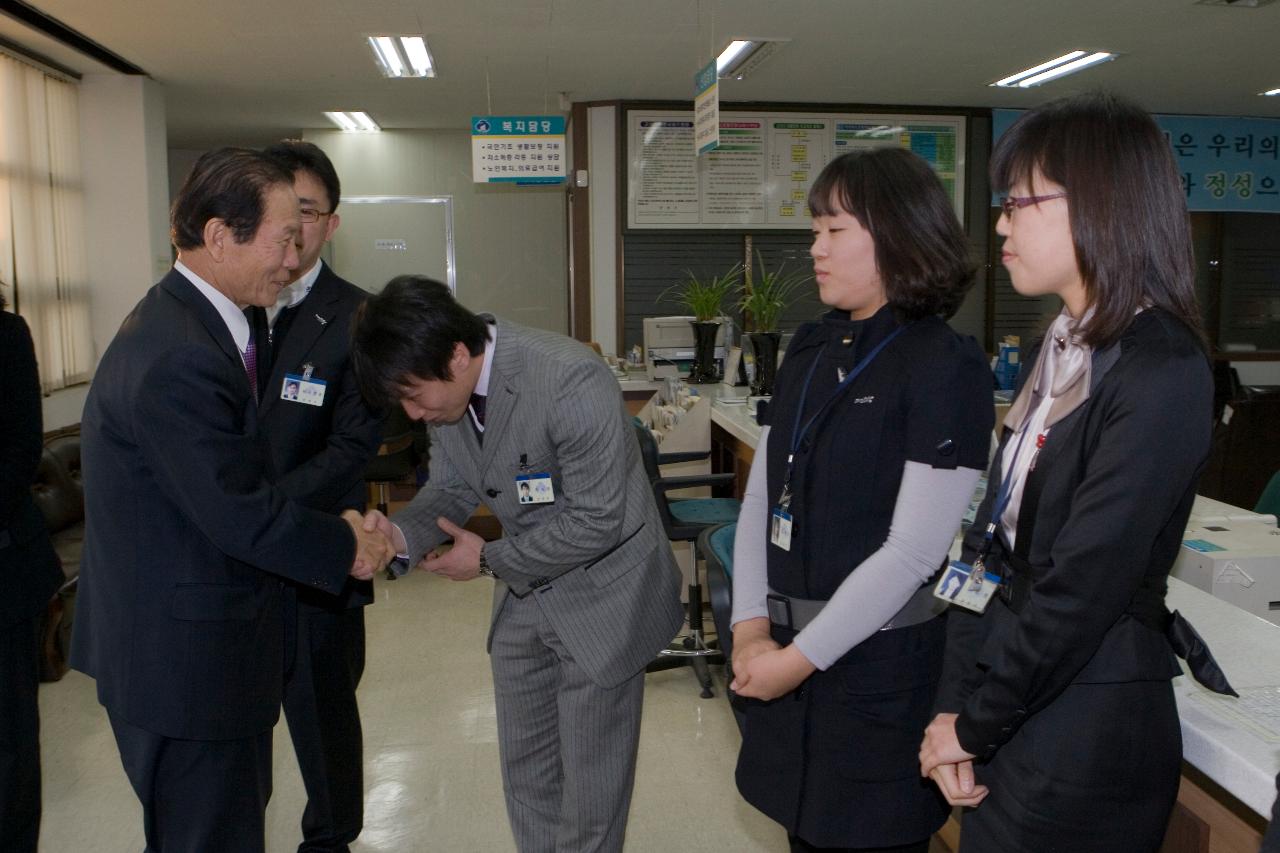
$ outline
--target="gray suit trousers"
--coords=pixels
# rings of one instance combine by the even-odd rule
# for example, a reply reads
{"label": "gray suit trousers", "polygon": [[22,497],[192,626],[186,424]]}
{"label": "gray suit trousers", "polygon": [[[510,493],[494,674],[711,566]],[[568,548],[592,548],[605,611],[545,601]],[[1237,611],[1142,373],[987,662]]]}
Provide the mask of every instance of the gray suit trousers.
{"label": "gray suit trousers", "polygon": [[643,669],[613,688],[602,688],[591,679],[565,648],[545,616],[534,592],[521,599],[509,594],[493,630],[491,653],[505,799],[519,853],[617,853],[622,850],[634,779],[643,697]]}

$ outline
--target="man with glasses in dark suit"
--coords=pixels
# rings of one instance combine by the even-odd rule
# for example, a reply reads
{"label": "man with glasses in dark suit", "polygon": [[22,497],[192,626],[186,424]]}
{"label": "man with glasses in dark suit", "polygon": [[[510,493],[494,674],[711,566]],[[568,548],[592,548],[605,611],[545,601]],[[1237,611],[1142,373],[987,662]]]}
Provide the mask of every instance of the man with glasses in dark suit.
{"label": "man with glasses in dark suit", "polygon": [[[321,512],[364,511],[368,491],[362,473],[380,444],[382,420],[362,401],[350,363],[350,324],[353,316],[368,294],[335,274],[319,255],[339,226],[340,182],[332,163],[320,148],[302,140],[284,140],[267,148],[263,153],[291,174],[300,205],[299,262],[294,278],[271,306],[249,308],[257,339],[269,342],[256,360],[262,399],[258,408],[259,426],[270,447],[278,487],[289,498]],[[288,626],[296,642],[286,677],[283,706],[308,799],[301,821],[303,840],[298,853],[345,853],[361,831],[363,814],[362,733],[356,691],[365,666],[364,606],[373,602],[372,582],[350,579],[338,597],[301,584],[290,584],[286,592]]]}

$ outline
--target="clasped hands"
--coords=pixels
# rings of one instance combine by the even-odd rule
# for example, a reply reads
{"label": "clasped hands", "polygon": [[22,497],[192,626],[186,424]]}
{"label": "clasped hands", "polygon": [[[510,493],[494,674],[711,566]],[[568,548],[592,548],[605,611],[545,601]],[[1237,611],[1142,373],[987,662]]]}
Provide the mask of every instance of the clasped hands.
{"label": "clasped hands", "polygon": [[[479,535],[468,531],[444,517],[438,517],[437,524],[441,530],[453,539],[453,546],[443,553],[431,552],[417,565],[421,568],[455,581],[471,580],[479,575],[481,549],[485,542]],[[385,541],[391,550],[387,563],[398,554],[407,552],[407,546],[402,532],[377,509],[368,511],[362,519],[357,513],[352,513],[360,527],[359,535],[375,536]],[[382,566],[374,566],[366,577],[377,571]]]}
{"label": "clasped hands", "polygon": [[[730,686],[740,696],[765,700],[775,699],[795,689],[815,671],[815,667],[793,644],[783,647],[771,637],[768,619],[762,617],[741,621],[733,627],[734,641],[732,663],[734,679]],[[965,751],[959,743],[955,728],[956,714],[938,714],[926,729],[919,753],[922,777],[932,778],[951,805],[976,806],[988,795],[990,789],[976,783],[973,766],[975,756]]]}
{"label": "clasped hands", "polygon": [[[354,560],[349,572],[349,576],[362,580],[368,580],[378,571],[383,568],[396,557],[397,551],[390,537],[383,531],[367,525],[367,516],[362,516],[356,510],[347,509],[340,515],[352,529],[356,544]],[[369,514],[382,515],[375,510]]]}

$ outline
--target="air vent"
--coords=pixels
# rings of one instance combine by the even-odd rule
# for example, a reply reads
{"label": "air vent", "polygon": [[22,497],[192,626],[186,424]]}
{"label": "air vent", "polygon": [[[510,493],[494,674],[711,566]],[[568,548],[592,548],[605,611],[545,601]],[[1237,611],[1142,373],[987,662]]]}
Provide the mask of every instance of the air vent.
{"label": "air vent", "polygon": [[1196,0],[1195,5],[1220,6],[1225,6],[1243,8],[1255,8],[1272,4],[1277,0]]}

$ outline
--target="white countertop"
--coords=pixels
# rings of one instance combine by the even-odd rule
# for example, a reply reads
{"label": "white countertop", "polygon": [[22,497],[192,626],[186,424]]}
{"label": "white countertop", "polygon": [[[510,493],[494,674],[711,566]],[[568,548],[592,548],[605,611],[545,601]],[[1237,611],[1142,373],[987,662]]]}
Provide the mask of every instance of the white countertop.
{"label": "white countertop", "polygon": [[[1173,680],[1182,726],[1185,759],[1259,814],[1269,817],[1276,794],[1275,778],[1280,768],[1280,723],[1260,721],[1258,729],[1233,715],[1240,712],[1240,700],[1218,697],[1186,675]],[[1171,577],[1169,581],[1168,608],[1182,612],[1206,641],[1235,689],[1245,696],[1269,688],[1275,694],[1275,705],[1280,709],[1280,627],[1190,585]]]}
{"label": "white countertop", "polygon": [[[748,397],[748,388],[730,387],[722,384],[714,387],[718,389],[712,403],[711,420],[753,450],[757,446],[761,432],[761,428],[756,421],[756,401],[762,399]],[[728,400],[743,400],[738,403],[725,402]]]}

